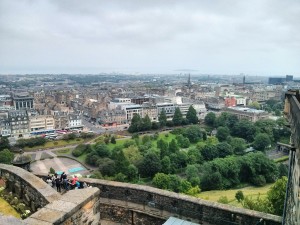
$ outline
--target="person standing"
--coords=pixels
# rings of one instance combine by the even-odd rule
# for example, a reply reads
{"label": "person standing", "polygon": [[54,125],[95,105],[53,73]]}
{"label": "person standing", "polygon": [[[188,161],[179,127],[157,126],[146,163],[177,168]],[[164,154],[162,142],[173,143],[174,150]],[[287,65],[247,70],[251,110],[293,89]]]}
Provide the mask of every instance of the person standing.
{"label": "person standing", "polygon": [[55,177],[55,181],[56,187],[58,192],[61,192],[61,179],[57,176]]}

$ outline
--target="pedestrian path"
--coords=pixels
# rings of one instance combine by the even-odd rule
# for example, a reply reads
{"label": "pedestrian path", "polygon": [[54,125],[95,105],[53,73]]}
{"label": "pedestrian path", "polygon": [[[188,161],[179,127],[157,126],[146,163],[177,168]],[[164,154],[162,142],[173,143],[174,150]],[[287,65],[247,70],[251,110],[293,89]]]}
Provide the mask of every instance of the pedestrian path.
{"label": "pedestrian path", "polygon": [[35,160],[37,161],[41,159],[42,152],[38,151],[37,150]]}
{"label": "pedestrian path", "polygon": [[55,157],[57,157],[57,155],[51,151],[44,151],[49,155]]}

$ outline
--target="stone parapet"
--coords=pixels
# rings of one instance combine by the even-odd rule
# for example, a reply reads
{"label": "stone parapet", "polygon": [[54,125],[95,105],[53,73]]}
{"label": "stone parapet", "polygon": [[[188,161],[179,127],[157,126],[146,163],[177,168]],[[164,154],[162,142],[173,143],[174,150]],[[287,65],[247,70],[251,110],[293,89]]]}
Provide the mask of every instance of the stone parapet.
{"label": "stone parapet", "polygon": [[4,164],[0,164],[0,176],[5,180],[6,188],[9,192],[11,192],[26,203],[27,206],[30,207],[32,212],[35,212],[49,203],[59,198],[60,195],[57,192],[41,179],[37,177],[31,173],[18,167],[13,166]]}
{"label": "stone parapet", "polygon": [[281,217],[273,215],[227,205],[208,201],[193,197],[147,186],[95,179],[82,178],[81,180],[94,187],[98,187],[100,190],[100,208],[103,207],[107,212],[110,204],[112,207],[110,213],[117,207],[146,214],[155,218],[164,219],[166,220],[169,216],[173,216],[189,220],[201,224],[205,223],[206,224],[223,225],[228,224],[241,224],[254,225],[262,218],[266,225],[277,225],[281,224]]}
{"label": "stone parapet", "polygon": [[74,190],[69,191],[65,194],[58,200],[54,201],[43,208],[23,221],[27,224],[34,225],[48,225],[52,224],[54,225],[58,224],[63,225],[71,225],[98,224],[100,219],[99,204],[99,194],[100,192],[98,188],[88,188],[84,189],[80,189]]}

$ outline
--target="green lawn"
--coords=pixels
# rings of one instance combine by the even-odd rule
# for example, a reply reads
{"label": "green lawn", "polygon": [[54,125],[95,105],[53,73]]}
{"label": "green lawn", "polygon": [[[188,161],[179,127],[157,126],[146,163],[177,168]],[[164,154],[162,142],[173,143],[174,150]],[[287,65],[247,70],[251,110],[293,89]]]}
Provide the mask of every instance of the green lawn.
{"label": "green lawn", "polygon": [[11,206],[6,201],[0,197],[0,213],[1,213],[8,216],[10,215],[15,217],[17,218],[21,218],[17,211]]}
{"label": "green lawn", "polygon": [[76,158],[76,159],[84,164],[85,164],[85,162],[87,154],[82,154],[82,155]]}
{"label": "green lawn", "polygon": [[66,141],[64,140],[59,140],[49,141],[44,144],[46,145],[40,146],[35,146],[31,148],[29,147],[25,147],[24,150],[26,151],[39,150],[37,149],[53,148],[60,147],[70,145],[83,143],[84,141],[84,139],[78,138],[78,139]]}
{"label": "green lawn", "polygon": [[256,198],[260,193],[260,196],[265,197],[270,188],[273,184],[269,184],[262,187],[260,187],[250,186],[238,189],[222,190],[218,190],[201,192],[197,197],[207,200],[215,202],[217,202],[221,196],[226,196],[229,201],[229,204],[234,206],[241,207],[241,204],[236,201],[235,196],[236,192],[240,190],[243,191],[244,195],[249,197]]}
{"label": "green lawn", "polygon": [[71,149],[67,148],[63,149],[59,150],[53,152],[58,155],[62,155],[71,154]]}

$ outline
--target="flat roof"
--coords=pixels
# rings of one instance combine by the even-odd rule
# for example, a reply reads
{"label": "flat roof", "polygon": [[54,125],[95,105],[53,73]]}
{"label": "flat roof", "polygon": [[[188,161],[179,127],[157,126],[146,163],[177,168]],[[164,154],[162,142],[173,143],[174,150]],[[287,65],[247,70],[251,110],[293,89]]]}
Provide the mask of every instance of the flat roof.
{"label": "flat roof", "polygon": [[174,217],[170,217],[163,225],[200,225],[195,223],[188,221],[182,220]]}
{"label": "flat roof", "polygon": [[229,107],[227,108],[239,111],[247,112],[258,113],[262,113],[266,111],[262,110],[259,110],[251,108],[245,107]]}

